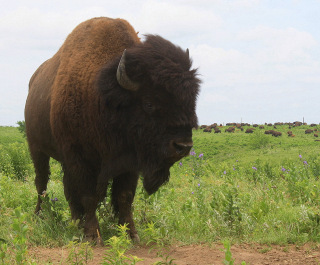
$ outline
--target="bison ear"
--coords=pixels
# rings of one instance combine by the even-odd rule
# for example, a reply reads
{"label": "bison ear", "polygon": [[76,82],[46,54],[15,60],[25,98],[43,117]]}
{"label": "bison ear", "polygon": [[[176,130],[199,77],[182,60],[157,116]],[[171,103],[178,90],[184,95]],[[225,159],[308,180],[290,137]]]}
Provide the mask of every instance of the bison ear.
{"label": "bison ear", "polygon": [[124,50],[117,69],[117,73],[116,75],[118,83],[124,88],[128,90],[135,91],[136,91],[139,89],[139,85],[137,82],[133,82],[127,75],[126,70],[126,65],[125,67],[126,61],[126,50]]}

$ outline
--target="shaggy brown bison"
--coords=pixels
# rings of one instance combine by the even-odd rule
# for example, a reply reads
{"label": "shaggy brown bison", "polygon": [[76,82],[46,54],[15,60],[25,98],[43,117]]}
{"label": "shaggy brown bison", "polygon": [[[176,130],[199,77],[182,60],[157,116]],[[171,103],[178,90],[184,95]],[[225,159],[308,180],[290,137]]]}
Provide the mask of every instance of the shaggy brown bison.
{"label": "shaggy brown bison", "polygon": [[69,203],[72,219],[80,219],[87,239],[101,241],[99,224],[95,214],[97,206],[105,197],[108,184],[112,182],[111,198],[114,210],[118,215],[120,224],[128,223],[129,233],[132,239],[139,240],[132,216],[131,209],[139,176],[142,175],[144,187],[149,194],[154,193],[163,184],[169,180],[169,169],[175,162],[188,155],[192,145],[192,128],[197,127],[196,104],[200,81],[189,57],[189,51],[185,51],[159,36],[149,34],[142,43],[135,31],[127,21],[121,19],[95,18],[82,23],[73,30],[57,53],[39,67],[30,80],[28,96],[25,109],[26,133],[36,173],[35,184],[39,195],[36,212],[40,210],[41,196],[46,189],[49,177],[49,161],[51,157],[61,162],[64,173],[63,181],[65,195]]}
{"label": "shaggy brown bison", "polygon": [[235,127],[230,127],[226,129],[225,128],[225,132],[234,133],[235,129]]}
{"label": "shaggy brown bison", "polygon": [[272,133],[276,131],[273,130],[267,130],[266,129],[265,134],[274,134]]}
{"label": "shaggy brown bison", "polygon": [[253,133],[254,132],[254,128],[247,128],[245,132],[246,133]]}
{"label": "shaggy brown bison", "polygon": [[283,135],[282,134],[281,132],[273,131],[272,134],[272,136],[278,137]]}

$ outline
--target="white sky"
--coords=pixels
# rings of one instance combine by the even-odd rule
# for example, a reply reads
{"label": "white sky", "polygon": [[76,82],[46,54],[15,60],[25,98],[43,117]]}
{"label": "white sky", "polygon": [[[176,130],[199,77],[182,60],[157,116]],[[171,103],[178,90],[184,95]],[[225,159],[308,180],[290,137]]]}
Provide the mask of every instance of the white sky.
{"label": "white sky", "polygon": [[115,18],[120,17],[128,20],[140,35],[148,33],[160,35],[185,49],[189,48],[195,67],[199,69],[203,82],[198,102],[198,115],[200,124],[235,122],[241,121],[251,123],[302,121],[303,117],[307,123],[320,123],[320,0],[146,0],[142,1],[130,0],[79,0],[16,0],[12,1],[0,0],[0,125],[15,125],[17,121],[24,120],[24,106],[27,95],[29,79],[40,64],[54,54],[74,27],[83,21],[93,17],[104,16]]}

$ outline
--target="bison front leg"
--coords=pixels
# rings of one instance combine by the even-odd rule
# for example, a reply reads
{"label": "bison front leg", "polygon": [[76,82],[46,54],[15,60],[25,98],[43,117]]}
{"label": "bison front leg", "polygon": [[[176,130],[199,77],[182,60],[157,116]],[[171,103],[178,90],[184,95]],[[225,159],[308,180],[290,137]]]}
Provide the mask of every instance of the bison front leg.
{"label": "bison front leg", "polygon": [[74,168],[64,165],[64,187],[65,195],[69,203],[70,208],[71,212],[71,216],[73,220],[80,220],[79,226],[84,228],[85,240],[90,241],[97,242],[97,244],[103,245],[103,242],[101,236],[99,224],[96,215],[96,211],[98,203],[98,197],[96,193],[96,185],[92,174],[88,168],[82,167]]}
{"label": "bison front leg", "polygon": [[138,174],[134,173],[127,173],[116,177],[113,179],[112,188],[112,201],[114,212],[118,215],[119,219],[119,224],[121,225],[128,224],[129,231],[128,232],[131,238],[135,242],[140,242],[140,240],[135,227],[133,219],[132,210],[132,205],[134,198],[137,185],[138,178]]}
{"label": "bison front leg", "polygon": [[97,196],[83,196],[82,199],[82,204],[84,208],[85,214],[84,232],[85,236],[88,241],[93,241],[100,245],[103,245],[103,241],[101,237],[101,234],[99,225],[98,220],[96,216],[96,212],[98,201]]}

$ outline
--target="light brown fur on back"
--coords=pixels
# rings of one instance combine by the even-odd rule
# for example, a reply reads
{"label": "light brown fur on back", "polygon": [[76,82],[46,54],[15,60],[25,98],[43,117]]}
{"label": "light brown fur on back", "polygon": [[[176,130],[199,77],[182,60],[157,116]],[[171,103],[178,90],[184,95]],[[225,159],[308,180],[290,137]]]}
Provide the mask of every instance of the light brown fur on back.
{"label": "light brown fur on back", "polygon": [[[55,56],[60,57],[60,63],[55,81],[52,87],[51,115],[50,118],[54,136],[64,142],[68,141],[66,137],[74,136],[70,141],[77,141],[76,136],[80,127],[86,127],[89,134],[94,133],[94,125],[89,123],[98,113],[97,91],[95,91],[94,86],[96,76],[99,69],[113,58],[121,54],[125,49],[134,45],[140,42],[136,32],[128,22],[122,19],[100,18],[95,18],[84,22],[77,26],[67,38],[65,42]],[[56,131],[59,135],[55,134]]]}

